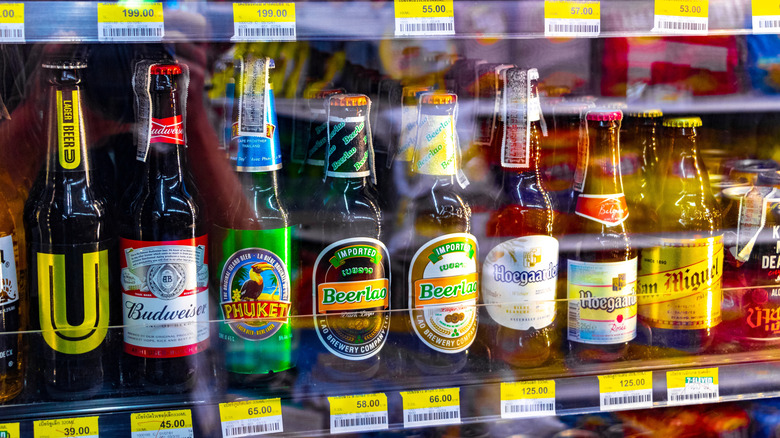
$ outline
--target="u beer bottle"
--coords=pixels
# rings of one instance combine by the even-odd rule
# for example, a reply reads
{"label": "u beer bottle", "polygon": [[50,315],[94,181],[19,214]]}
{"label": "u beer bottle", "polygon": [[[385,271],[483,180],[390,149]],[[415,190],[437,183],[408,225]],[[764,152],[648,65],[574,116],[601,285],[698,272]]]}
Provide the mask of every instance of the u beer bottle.
{"label": "u beer bottle", "polygon": [[31,317],[33,328],[42,330],[42,339],[36,352],[37,363],[42,372],[44,389],[53,399],[82,399],[96,395],[106,380],[110,335],[108,330],[113,302],[111,270],[115,248],[114,226],[110,216],[110,209],[87,152],[86,129],[81,107],[81,71],[87,64],[74,61],[58,61],[43,65],[49,76],[49,92],[48,145],[45,166],[27,200],[24,217],[28,232],[31,299]]}

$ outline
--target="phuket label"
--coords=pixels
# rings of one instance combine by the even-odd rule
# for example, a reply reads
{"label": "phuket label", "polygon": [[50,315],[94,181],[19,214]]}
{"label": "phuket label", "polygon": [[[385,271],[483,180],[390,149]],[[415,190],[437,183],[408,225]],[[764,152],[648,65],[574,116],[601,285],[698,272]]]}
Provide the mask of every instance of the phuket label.
{"label": "phuket label", "polygon": [[517,238],[503,242],[491,250],[483,263],[482,294],[489,315],[497,322],[503,326],[517,330],[541,329],[552,324],[556,313],[556,285],[558,273],[558,240],[552,237],[540,235]]}
{"label": "phuket label", "polygon": [[477,328],[477,303],[479,287],[476,258],[478,249],[476,239],[473,235],[465,233],[452,233],[433,239],[424,244],[414,255],[409,272],[408,284],[411,324],[416,334],[423,343],[434,350],[446,353],[456,353],[467,349],[472,343],[475,337]]}
{"label": "phuket label", "polygon": [[637,307],[636,287],[637,277],[637,258],[626,261],[616,262],[584,262],[568,260],[568,340],[590,344],[614,344],[628,342],[636,337]]}
{"label": "phuket label", "polygon": [[325,248],[319,255],[315,263],[313,273],[313,307],[315,330],[323,345],[332,353],[341,358],[349,360],[362,360],[377,354],[384,345],[389,332],[390,314],[390,261],[387,249],[379,240],[368,238],[351,238],[338,241]]}
{"label": "phuket label", "polygon": [[652,327],[667,329],[704,329],[713,327],[721,322],[721,305],[723,294],[721,286],[723,265],[723,240],[721,236],[692,239],[662,239],[657,246],[643,249],[641,255],[638,302],[640,319]]}
{"label": "phuket label", "polygon": [[577,200],[575,211],[577,215],[597,222],[609,226],[616,226],[622,224],[628,217],[628,211],[625,196],[622,192],[618,194],[602,195],[596,195],[580,194]]}
{"label": "phuket label", "polygon": [[209,336],[207,235],[195,238],[173,241],[141,241],[122,238],[120,242],[121,281],[123,292],[124,346],[127,353],[141,357],[162,358],[181,357],[201,352],[208,347]]}

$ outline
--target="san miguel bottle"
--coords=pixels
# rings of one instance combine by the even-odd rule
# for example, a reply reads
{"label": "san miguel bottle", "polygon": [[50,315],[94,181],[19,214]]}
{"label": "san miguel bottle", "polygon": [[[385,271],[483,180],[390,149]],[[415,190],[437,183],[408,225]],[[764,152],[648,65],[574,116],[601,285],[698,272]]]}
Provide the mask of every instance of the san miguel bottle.
{"label": "san miguel bottle", "polygon": [[368,180],[373,178],[374,161],[369,120],[370,100],[366,95],[341,94],[331,96],[328,101],[328,141],[325,165],[325,181],[321,207],[317,214],[317,222],[321,224],[322,248],[315,262],[312,277],[312,294],[315,331],[327,353],[318,355],[317,364],[326,379],[335,380],[370,379],[380,368],[380,354],[388,336],[390,325],[390,257],[383,242],[382,213]]}
{"label": "san miguel bottle", "polygon": [[199,195],[191,176],[187,160],[181,102],[177,93],[183,70],[178,64],[151,64],[148,69],[148,95],[150,99],[150,131],[146,141],[139,141],[140,176],[125,194],[126,212],[120,230],[120,260],[123,302],[125,367],[128,381],[150,392],[178,392],[190,389],[194,383],[197,370],[206,364],[205,351],[209,345],[208,260],[208,242]]}
{"label": "san miguel bottle", "polygon": [[[638,167],[629,179],[622,170],[627,196],[627,203],[632,214],[629,220],[629,225],[634,233],[642,232],[646,233],[651,232],[656,223],[656,209],[661,203],[661,189],[664,181],[659,174],[660,168],[659,164],[661,152],[660,144],[663,114],[661,110],[647,110],[627,113],[624,123],[626,127],[626,138],[623,142],[625,150],[629,150],[637,157]],[[625,159],[622,164],[626,164]]]}
{"label": "san miguel bottle", "polygon": [[497,356],[510,365],[521,367],[539,366],[549,359],[557,337],[554,325],[556,314],[556,288],[558,265],[558,240],[553,236],[554,212],[553,203],[545,185],[541,167],[541,144],[540,107],[536,84],[538,73],[535,69],[526,70],[513,68],[506,71],[506,82],[504,92],[504,130],[502,144],[501,163],[504,173],[504,203],[491,217],[486,227],[487,235],[500,241],[487,255],[483,264],[482,297],[489,315],[497,324],[497,332],[491,337]]}
{"label": "san miguel bottle", "polygon": [[698,117],[668,119],[664,121],[664,148],[669,150],[669,159],[661,165],[665,171],[663,201],[658,210],[659,229],[664,235],[651,247],[642,249],[639,272],[639,321],[650,328],[652,346],[672,348],[691,353],[703,352],[712,342],[715,328],[721,321],[723,254],[723,244],[721,212],[711,192],[708,176],[698,151],[696,129],[703,124]]}
{"label": "san miguel bottle", "polygon": [[33,328],[42,330],[42,339],[35,353],[46,392],[55,399],[83,399],[95,395],[103,386],[108,374],[110,339],[111,308],[119,305],[112,293],[112,265],[115,259],[116,241],[109,205],[88,155],[85,121],[81,104],[81,71],[87,65],[79,61],[56,61],[42,65],[47,70],[49,86],[48,145],[45,166],[27,200],[24,215],[29,244],[31,303],[31,317]]}
{"label": "san miguel bottle", "polygon": [[620,170],[619,133],[622,116],[621,111],[595,110],[587,114],[589,150],[583,189],[577,200],[575,211],[578,220],[574,232],[581,235],[581,240],[567,262],[568,328],[568,342],[575,359],[582,361],[610,361],[620,359],[626,354],[629,342],[636,337],[637,309],[636,287],[637,277],[637,252],[630,240],[626,220],[629,214],[623,189]]}
{"label": "san miguel bottle", "polygon": [[269,59],[248,56],[235,62],[237,74],[235,101],[236,134],[231,141],[238,143],[232,148],[237,153],[236,166],[242,194],[227,213],[227,223],[215,226],[212,235],[212,250],[215,258],[213,278],[217,284],[222,322],[219,333],[225,356],[224,363],[233,384],[248,385],[294,367],[293,334],[289,318],[293,304],[293,291],[291,277],[294,260],[292,244],[292,230],[287,211],[279,195],[278,173],[282,166],[273,90],[269,82]]}

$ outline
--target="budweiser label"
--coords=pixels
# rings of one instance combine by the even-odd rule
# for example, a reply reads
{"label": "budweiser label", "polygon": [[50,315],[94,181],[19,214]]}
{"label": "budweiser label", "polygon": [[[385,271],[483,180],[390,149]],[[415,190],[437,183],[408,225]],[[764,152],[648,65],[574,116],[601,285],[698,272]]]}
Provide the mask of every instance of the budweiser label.
{"label": "budweiser label", "polygon": [[151,119],[150,143],[166,143],[180,145],[184,145],[184,127],[182,117],[180,114],[175,116],[161,119],[155,118]]}
{"label": "budweiser label", "polygon": [[599,195],[580,194],[578,198],[575,211],[577,215],[600,223],[609,226],[616,226],[621,224],[628,218],[628,211],[625,196],[622,192],[617,194]]}

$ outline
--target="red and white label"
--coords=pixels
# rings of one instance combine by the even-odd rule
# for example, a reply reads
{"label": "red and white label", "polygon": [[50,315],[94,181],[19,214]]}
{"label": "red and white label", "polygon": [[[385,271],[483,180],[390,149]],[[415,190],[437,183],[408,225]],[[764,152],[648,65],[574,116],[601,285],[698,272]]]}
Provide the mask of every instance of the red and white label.
{"label": "red and white label", "polygon": [[151,120],[150,143],[167,143],[171,144],[184,145],[184,127],[181,114],[176,116],[161,119],[153,118]]}
{"label": "red and white label", "polygon": [[596,195],[580,194],[578,198],[575,211],[578,216],[587,218],[608,226],[614,226],[619,225],[627,219],[628,215],[628,211],[625,196],[622,192],[618,194],[602,195]]}
{"label": "red and white label", "polygon": [[208,347],[209,334],[207,235],[191,239],[155,242],[120,239],[121,282],[123,292],[124,352],[137,356],[153,358],[167,358],[187,356],[203,351]]}

